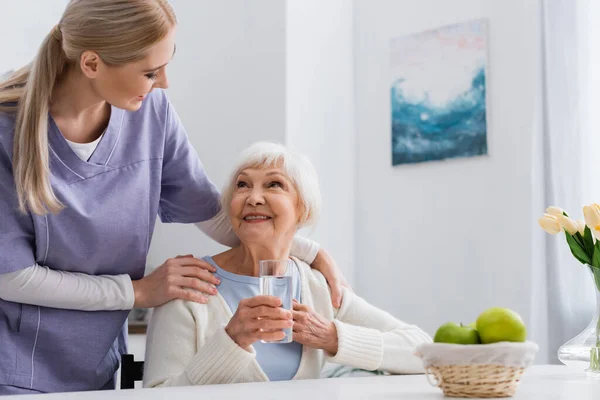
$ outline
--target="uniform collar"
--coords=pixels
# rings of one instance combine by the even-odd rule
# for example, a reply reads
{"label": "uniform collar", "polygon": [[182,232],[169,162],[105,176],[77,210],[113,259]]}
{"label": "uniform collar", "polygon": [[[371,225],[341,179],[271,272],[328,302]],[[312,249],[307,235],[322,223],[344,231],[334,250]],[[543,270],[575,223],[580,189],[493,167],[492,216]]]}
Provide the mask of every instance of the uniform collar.
{"label": "uniform collar", "polygon": [[88,161],[83,160],[77,156],[59,129],[51,115],[49,115],[48,122],[48,128],[50,159],[54,158],[72,174],[82,179],[88,178],[104,171],[112,169],[110,166],[110,160],[118,142],[121,132],[125,111],[121,109],[111,106],[111,114],[107,128],[98,145]]}

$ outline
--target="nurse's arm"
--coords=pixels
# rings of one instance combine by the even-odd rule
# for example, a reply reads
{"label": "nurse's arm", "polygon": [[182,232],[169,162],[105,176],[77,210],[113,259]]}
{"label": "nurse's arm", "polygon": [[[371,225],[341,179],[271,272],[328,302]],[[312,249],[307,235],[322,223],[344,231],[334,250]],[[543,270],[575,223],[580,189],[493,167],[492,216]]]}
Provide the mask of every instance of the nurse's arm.
{"label": "nurse's arm", "polygon": [[212,275],[214,268],[207,263],[189,256],[180,256],[168,260],[149,275],[139,280],[132,281],[129,275],[97,275],[54,270],[37,264],[14,272],[0,274],[0,298],[11,302],[63,309],[90,311],[128,310],[134,307],[148,308],[158,306],[176,298],[201,303],[208,302],[207,295],[217,294],[213,284],[218,284],[217,278]]}
{"label": "nurse's arm", "polygon": [[17,303],[64,309],[87,311],[127,310],[133,308],[135,298],[131,278],[127,275],[104,275],[96,276],[79,273],[53,270],[37,264],[14,272],[0,274],[0,296],[3,300]]}

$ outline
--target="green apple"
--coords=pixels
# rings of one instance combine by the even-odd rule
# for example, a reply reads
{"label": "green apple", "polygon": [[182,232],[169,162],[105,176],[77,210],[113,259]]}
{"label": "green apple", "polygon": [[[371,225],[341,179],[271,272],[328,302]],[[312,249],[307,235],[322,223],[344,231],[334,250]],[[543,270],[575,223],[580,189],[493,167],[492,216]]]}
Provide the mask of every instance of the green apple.
{"label": "green apple", "polygon": [[494,307],[486,310],[478,316],[476,323],[477,329],[481,339],[481,342],[485,344],[505,341],[510,342],[524,342],[526,339],[526,328],[524,323],[519,314],[507,308]]}
{"label": "green apple", "polygon": [[481,344],[479,336],[477,331],[471,327],[461,324],[459,325],[453,322],[448,322],[439,327],[434,336],[434,342],[439,343],[466,344]]}

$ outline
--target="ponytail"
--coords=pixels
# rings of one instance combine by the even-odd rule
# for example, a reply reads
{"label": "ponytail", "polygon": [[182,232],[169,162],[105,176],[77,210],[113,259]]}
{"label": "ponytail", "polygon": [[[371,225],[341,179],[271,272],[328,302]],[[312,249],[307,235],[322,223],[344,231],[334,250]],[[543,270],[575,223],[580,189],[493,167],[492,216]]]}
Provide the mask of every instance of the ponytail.
{"label": "ponytail", "polygon": [[48,113],[54,87],[68,65],[77,64],[84,51],[95,51],[107,65],[124,65],[144,58],[151,47],[167,35],[176,24],[176,17],[168,0],[73,0],[68,3],[59,24],[45,38],[34,61],[11,75],[8,79],[0,83],[0,112],[7,112],[16,115],[13,154],[13,172],[19,208],[22,212],[29,212],[40,215],[60,212],[64,207],[54,194],[50,182],[48,136]]}
{"label": "ponytail", "polygon": [[0,111],[16,112],[13,154],[13,171],[19,210],[24,213],[28,211],[42,216],[48,212],[57,213],[64,207],[54,194],[50,182],[48,140],[48,118],[49,106],[54,85],[62,73],[66,63],[66,58],[62,48],[62,35],[58,24],[43,42],[34,61],[29,65],[16,72],[7,80],[0,84]]}

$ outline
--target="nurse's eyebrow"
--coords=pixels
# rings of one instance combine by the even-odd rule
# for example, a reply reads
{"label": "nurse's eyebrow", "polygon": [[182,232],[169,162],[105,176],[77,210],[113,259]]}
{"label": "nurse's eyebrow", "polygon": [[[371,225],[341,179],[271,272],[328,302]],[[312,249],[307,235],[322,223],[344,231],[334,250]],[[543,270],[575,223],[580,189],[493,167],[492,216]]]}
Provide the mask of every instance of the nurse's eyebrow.
{"label": "nurse's eyebrow", "polygon": [[[167,65],[169,63],[166,63],[160,66],[155,68],[149,69],[143,71],[144,73],[153,72],[158,70]],[[176,50],[176,45],[174,45],[174,50],[171,59],[175,56]]]}

